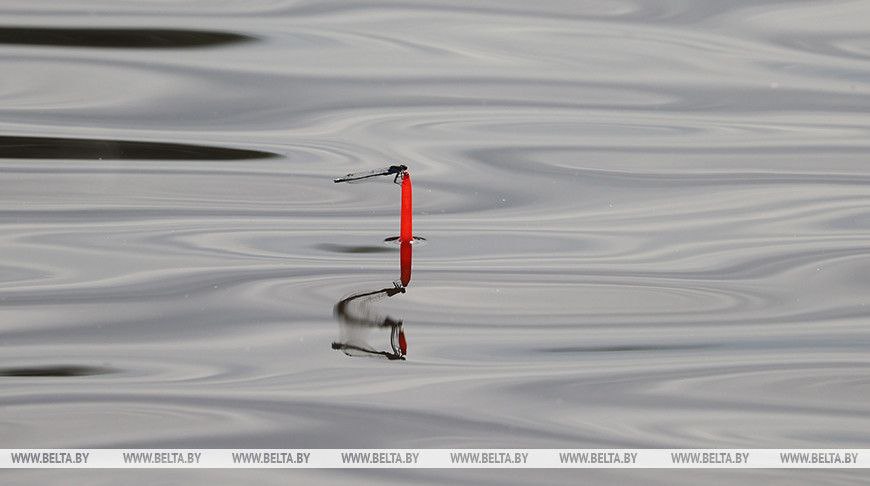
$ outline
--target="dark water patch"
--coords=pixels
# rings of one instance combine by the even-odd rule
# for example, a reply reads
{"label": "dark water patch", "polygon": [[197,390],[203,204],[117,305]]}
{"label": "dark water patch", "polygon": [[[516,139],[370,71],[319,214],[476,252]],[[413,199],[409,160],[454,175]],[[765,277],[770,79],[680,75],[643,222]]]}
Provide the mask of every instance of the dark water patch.
{"label": "dark water patch", "polygon": [[78,366],[76,365],[50,365],[48,366],[22,367],[4,368],[0,369],[0,376],[13,377],[65,377],[88,376],[112,373],[117,370],[105,367]]}
{"label": "dark water patch", "polygon": [[254,37],[231,32],[164,29],[87,28],[18,27],[0,27],[0,44],[72,47],[117,48],[121,49],[186,48],[216,46],[251,41]]}
{"label": "dark water patch", "polygon": [[68,159],[91,160],[234,160],[260,159],[278,157],[275,153],[265,151],[176,143],[133,141],[96,139],[13,136],[0,136],[0,159]]}
{"label": "dark water patch", "polygon": [[393,248],[393,247],[366,245],[347,245],[324,243],[316,245],[314,248],[330,252],[352,254],[386,253],[398,251],[398,247]]}

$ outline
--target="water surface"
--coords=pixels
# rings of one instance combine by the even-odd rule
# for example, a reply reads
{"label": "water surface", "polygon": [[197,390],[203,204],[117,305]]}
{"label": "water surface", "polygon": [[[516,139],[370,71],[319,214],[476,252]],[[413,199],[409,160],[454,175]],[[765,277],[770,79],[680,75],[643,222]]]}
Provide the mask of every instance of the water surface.
{"label": "water surface", "polygon": [[[868,2],[729,1],[375,2],[125,2],[82,0],[50,4],[11,0],[0,6],[0,356],[0,433],[4,447],[298,447],[302,448],[651,447],[866,448],[870,421],[870,167],[870,43]],[[414,250],[414,275],[407,291],[365,305],[379,319],[401,321],[407,341],[406,360],[347,355],[331,345],[348,334],[334,308],[345,297],[390,288],[399,277],[399,249],[383,241],[398,233],[399,188],[386,179],[351,185],[332,184],[333,177],[398,161],[408,164],[415,181],[415,233],[428,241]],[[567,471],[483,472],[319,471],[298,476],[326,482],[436,483],[461,478],[481,483],[576,482]],[[696,484],[710,473],[599,471],[588,479]],[[149,471],[138,476],[144,485],[169,477],[231,484],[237,473]],[[790,481],[794,473],[785,470],[723,472],[723,482]],[[15,483],[70,480],[63,471],[4,472]],[[861,481],[857,473],[835,471],[799,476],[809,481]],[[390,351],[391,325],[364,336],[373,349]],[[81,484],[117,483],[113,471],[87,471]],[[267,483],[285,480],[277,472],[247,471]]]}

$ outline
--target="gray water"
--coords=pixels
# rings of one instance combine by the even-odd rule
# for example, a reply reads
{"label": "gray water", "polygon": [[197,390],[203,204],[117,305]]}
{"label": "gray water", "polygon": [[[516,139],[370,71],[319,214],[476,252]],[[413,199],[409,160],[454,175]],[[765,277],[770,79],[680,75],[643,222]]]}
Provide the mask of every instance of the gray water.
{"label": "gray water", "polygon": [[[570,447],[867,447],[870,430],[870,141],[870,2],[773,1],[331,2],[154,2],[6,0],[0,7],[0,436],[2,447],[392,448]],[[442,484],[446,478],[489,484],[591,480],[698,484],[711,472],[565,471],[307,471],[291,477],[333,483]],[[335,305],[348,296],[391,288],[399,276],[399,248],[383,241],[398,233],[399,188],[386,178],[358,184],[332,184],[332,177],[398,162],[407,163],[414,180],[415,234],[427,241],[414,247],[413,278],[405,292],[362,303],[355,320],[341,316]],[[173,480],[234,484],[250,477],[283,485],[288,472],[150,471],[137,474],[94,470],[5,472],[4,484],[80,480],[83,484]],[[723,482],[861,482],[865,473],[744,470],[716,475]],[[405,360],[332,348],[349,339],[374,351],[390,351],[390,328],[357,320],[401,322],[408,342]]]}

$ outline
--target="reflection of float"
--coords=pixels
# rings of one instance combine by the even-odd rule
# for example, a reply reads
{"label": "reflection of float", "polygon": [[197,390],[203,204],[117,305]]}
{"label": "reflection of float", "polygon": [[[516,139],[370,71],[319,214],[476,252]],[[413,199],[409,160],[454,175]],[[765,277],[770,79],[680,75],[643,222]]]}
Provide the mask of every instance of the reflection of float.
{"label": "reflection of float", "polygon": [[411,242],[402,242],[400,248],[400,280],[403,287],[407,287],[409,285],[411,277],[412,251]]}
{"label": "reflection of float", "polygon": [[[404,360],[407,353],[407,344],[402,320],[378,315],[372,307],[373,303],[405,292],[410,281],[412,257],[410,242],[402,242],[400,249],[400,274],[401,282],[394,282],[393,286],[378,290],[355,293],[339,301],[334,308],[334,314],[340,325],[338,340],[332,343],[332,348],[341,351],[350,356],[382,356],[392,360]],[[380,350],[370,344],[370,338],[375,330],[389,330],[390,351]]]}
{"label": "reflection of float", "polygon": [[[379,316],[370,307],[374,302],[405,292],[411,280],[412,252],[411,244],[414,239],[412,231],[412,204],[411,177],[405,165],[395,165],[389,167],[367,172],[351,174],[335,179],[334,182],[349,182],[384,175],[395,175],[394,182],[401,184],[402,190],[400,228],[400,281],[393,283],[393,287],[356,293],[341,300],[334,306],[334,314],[340,325],[338,340],[332,343],[332,348],[341,351],[350,356],[381,356],[393,360],[404,360],[407,353],[407,343],[401,319],[397,320],[387,316]],[[389,332],[390,351],[382,350],[370,344],[370,336],[377,330]]]}

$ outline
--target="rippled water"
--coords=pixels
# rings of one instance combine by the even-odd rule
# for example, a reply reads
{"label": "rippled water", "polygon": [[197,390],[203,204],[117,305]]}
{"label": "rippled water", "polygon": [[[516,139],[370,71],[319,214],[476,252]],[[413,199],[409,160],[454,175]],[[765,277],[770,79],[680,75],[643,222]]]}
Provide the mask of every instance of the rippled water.
{"label": "rippled water", "polygon": [[[754,1],[350,2],[129,2],[78,0],[53,4],[6,0],[0,8],[0,384],[0,432],[5,447],[215,447],[866,447],[870,428],[870,165],[870,3]],[[428,240],[414,249],[413,278],[407,290],[366,300],[349,319],[335,307],[345,297],[391,289],[399,276],[399,249],[383,240],[398,233],[399,188],[386,179],[351,185],[333,184],[331,178],[391,161],[407,162],[415,181],[415,234]],[[336,482],[437,483],[460,477],[459,471],[311,471],[304,476]],[[577,481],[568,471],[461,472],[478,483]],[[358,320],[401,322],[408,343],[405,361],[333,349],[343,341],[391,353],[391,325],[361,325]],[[600,472],[583,477],[694,484],[707,472]],[[144,484],[163,477],[238,482],[236,472],[151,471],[140,476]],[[790,471],[723,472],[722,481],[786,480]],[[62,470],[4,473],[7,480],[69,479]],[[860,481],[860,474],[832,470],[806,480]],[[87,471],[86,483],[117,484],[114,471]],[[250,470],[264,481],[284,482],[285,474]]]}

